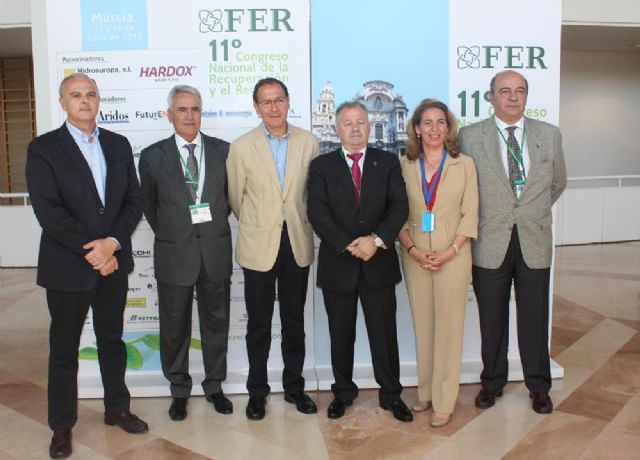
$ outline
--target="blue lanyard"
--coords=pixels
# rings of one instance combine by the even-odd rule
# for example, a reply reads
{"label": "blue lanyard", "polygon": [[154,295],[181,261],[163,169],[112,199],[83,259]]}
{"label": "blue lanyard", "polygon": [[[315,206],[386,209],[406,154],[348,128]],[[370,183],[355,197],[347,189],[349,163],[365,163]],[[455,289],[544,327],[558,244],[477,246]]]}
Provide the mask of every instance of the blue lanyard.
{"label": "blue lanyard", "polygon": [[438,187],[439,181],[443,168],[447,155],[447,149],[445,148],[442,154],[442,158],[438,169],[434,176],[432,177],[431,186],[430,188],[426,178],[426,173],[424,160],[421,156],[420,161],[420,165],[422,176],[422,188],[428,212],[433,208],[432,198],[435,198],[434,195]]}

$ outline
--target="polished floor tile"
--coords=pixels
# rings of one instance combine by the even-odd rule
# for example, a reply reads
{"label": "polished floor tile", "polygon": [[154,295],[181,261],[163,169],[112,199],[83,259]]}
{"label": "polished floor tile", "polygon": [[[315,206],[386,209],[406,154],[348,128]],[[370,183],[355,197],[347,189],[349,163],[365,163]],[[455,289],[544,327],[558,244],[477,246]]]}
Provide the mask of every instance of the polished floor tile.
{"label": "polished floor tile", "polygon": [[[317,415],[301,415],[277,393],[269,397],[265,421],[251,422],[244,417],[247,395],[230,395],[235,407],[232,415],[219,415],[203,397],[190,398],[188,419],[178,423],[168,419],[169,398],[139,398],[132,401],[132,411],[150,423],[150,433],[135,436],[103,424],[103,401],[87,399],[79,401],[79,422],[73,432],[73,459],[234,460],[238,459],[365,460],[390,459],[569,459],[636,459],[640,450],[640,241],[615,244],[563,247],[557,249],[554,277],[554,302],[551,347],[552,356],[564,369],[564,378],[554,380],[551,394],[556,410],[548,417],[532,412],[526,388],[521,382],[511,382],[493,408],[479,411],[473,403],[479,384],[462,385],[451,423],[438,429],[430,426],[431,411],[415,414],[413,423],[401,423],[379,407],[377,390],[363,390],[342,419],[328,420],[325,412],[333,396],[328,392],[309,392],[320,408]],[[51,435],[46,419],[46,382],[49,320],[43,290],[35,286],[35,269],[0,269],[0,427],[0,459],[46,459]],[[409,406],[416,400],[416,388],[406,388],[402,396]]]}

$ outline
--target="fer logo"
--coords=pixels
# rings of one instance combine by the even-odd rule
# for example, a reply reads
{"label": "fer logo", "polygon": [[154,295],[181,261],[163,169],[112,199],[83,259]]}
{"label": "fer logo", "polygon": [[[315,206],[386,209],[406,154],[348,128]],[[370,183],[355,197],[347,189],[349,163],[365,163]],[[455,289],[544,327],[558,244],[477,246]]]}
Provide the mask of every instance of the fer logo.
{"label": "fer logo", "polygon": [[474,45],[470,46],[462,45],[457,48],[458,57],[456,66],[460,69],[477,69],[481,68],[488,69],[498,68],[511,69],[532,69],[536,68],[547,69],[547,66],[544,61],[545,51],[543,47],[536,46],[486,45]]}
{"label": "fer logo", "polygon": [[224,9],[202,10],[198,11],[199,26],[199,32],[202,33],[236,32],[240,30],[251,32],[290,32],[294,30],[290,25],[291,14],[290,10],[278,8],[267,9],[265,8],[250,8],[248,9],[236,8]]}

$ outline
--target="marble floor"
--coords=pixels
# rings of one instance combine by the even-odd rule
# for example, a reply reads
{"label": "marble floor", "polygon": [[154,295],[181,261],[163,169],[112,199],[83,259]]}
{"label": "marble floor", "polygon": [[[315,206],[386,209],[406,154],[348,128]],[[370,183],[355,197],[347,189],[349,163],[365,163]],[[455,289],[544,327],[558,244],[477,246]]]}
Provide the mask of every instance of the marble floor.
{"label": "marble floor", "polygon": [[[249,422],[244,415],[247,396],[231,396],[237,410],[230,416],[218,415],[202,397],[192,397],[189,406],[189,417],[181,423],[167,419],[168,398],[135,398],[131,408],[152,426],[148,435],[130,435],[102,423],[102,403],[98,400],[81,400],[79,410],[79,422],[73,432],[73,459],[351,459],[633,459],[640,459],[640,241],[615,244],[580,246],[558,248],[555,270],[552,357],[565,368],[565,377],[554,381],[551,395],[557,409],[549,416],[538,415],[530,409],[527,391],[521,382],[510,383],[494,408],[481,412],[472,403],[480,385],[463,385],[452,423],[437,430],[429,426],[430,412],[417,414],[412,424],[398,422],[377,406],[377,392],[364,390],[344,418],[332,422],[326,418],[326,408],[332,398],[329,392],[312,393],[320,408],[318,416],[302,416],[277,393],[269,398],[267,418],[261,422]],[[0,459],[26,459],[47,458],[50,435],[46,420],[47,329],[49,320],[42,289],[34,286],[35,269],[0,269]],[[416,396],[415,387],[405,389],[404,398],[410,404]]]}

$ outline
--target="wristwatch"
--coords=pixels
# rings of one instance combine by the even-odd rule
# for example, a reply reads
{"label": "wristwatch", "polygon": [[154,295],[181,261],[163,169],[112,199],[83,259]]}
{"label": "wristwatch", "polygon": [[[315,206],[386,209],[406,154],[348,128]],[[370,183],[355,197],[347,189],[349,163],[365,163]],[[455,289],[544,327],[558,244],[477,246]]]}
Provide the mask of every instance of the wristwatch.
{"label": "wristwatch", "polygon": [[387,248],[384,242],[379,236],[374,233],[371,234],[371,235],[374,239],[374,243],[377,248],[380,248],[387,249]]}

